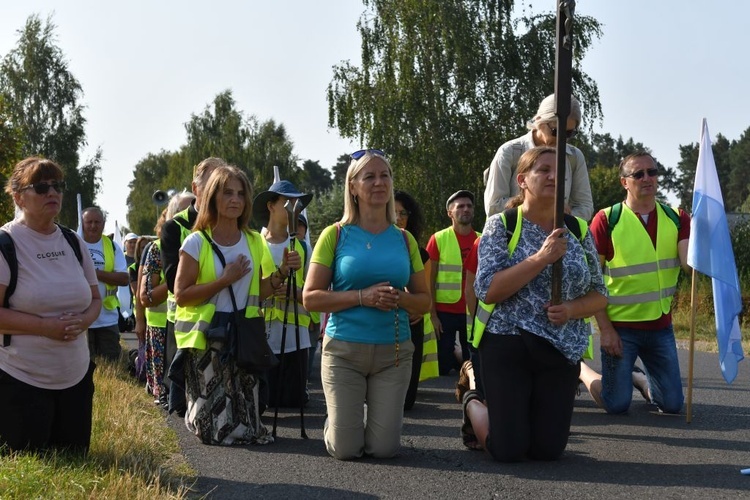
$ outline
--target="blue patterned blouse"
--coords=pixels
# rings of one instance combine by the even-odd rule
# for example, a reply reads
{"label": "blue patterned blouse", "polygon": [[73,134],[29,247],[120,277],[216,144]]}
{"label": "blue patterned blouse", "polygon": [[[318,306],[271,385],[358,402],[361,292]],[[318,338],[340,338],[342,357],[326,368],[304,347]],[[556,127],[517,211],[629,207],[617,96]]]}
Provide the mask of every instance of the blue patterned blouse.
{"label": "blue patterned blouse", "polygon": [[[551,300],[551,273],[552,265],[548,265],[545,269],[511,297],[497,304],[488,321],[486,334],[519,335],[517,328],[524,329],[549,341],[572,363],[579,361],[588,344],[589,328],[583,319],[571,320],[560,326],[555,326],[548,320],[544,305]],[[542,246],[548,235],[541,227],[523,218],[521,236],[513,255],[509,259],[507,231],[498,213],[487,220],[478,250],[478,268],[474,286],[477,297],[483,302],[495,273],[519,263],[536,253]],[[567,301],[580,297],[593,290],[607,297],[607,291],[602,279],[598,256],[589,231],[581,243],[570,231],[566,236],[568,240],[566,253],[563,258],[562,300]]]}

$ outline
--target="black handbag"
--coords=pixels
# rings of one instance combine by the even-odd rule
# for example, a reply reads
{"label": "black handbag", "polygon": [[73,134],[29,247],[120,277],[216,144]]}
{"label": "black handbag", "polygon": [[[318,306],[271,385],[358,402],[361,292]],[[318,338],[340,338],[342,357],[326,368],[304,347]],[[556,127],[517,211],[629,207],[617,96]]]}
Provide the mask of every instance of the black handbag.
{"label": "black handbag", "polygon": [[[245,309],[238,309],[236,300],[231,284],[228,288],[234,311],[226,327],[226,333],[230,353],[235,362],[236,366],[251,373],[260,374],[278,365],[279,361],[268,344],[266,335],[264,318],[260,316],[249,318],[245,316]],[[227,265],[225,259],[218,247],[206,232],[202,231],[203,235],[211,245],[223,267]]]}

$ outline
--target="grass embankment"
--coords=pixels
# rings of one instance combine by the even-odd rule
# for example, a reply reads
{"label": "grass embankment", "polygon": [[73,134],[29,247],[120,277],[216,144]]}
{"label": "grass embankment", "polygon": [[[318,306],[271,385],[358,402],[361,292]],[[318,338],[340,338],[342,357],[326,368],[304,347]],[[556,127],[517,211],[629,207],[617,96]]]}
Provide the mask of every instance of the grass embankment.
{"label": "grass embankment", "polygon": [[[718,351],[714,313],[714,306],[712,286],[710,278],[699,274],[696,283],[696,301],[695,338],[696,350],[714,352]],[[691,317],[691,282],[683,276],[678,286],[673,306],[673,322],[675,334],[680,346],[686,348],[690,339]],[[748,320],[747,311],[743,310],[740,320],[743,350],[746,353],[750,351],[750,324]],[[741,290],[746,290],[745,284],[741,282]]]}
{"label": "grass embankment", "polygon": [[0,498],[94,498],[123,499],[185,498],[194,474],[180,456],[177,435],[167,426],[163,412],[145,394],[142,384],[137,384],[126,372],[124,361],[118,364],[100,361],[95,372],[95,387],[92,440],[88,458],[74,458],[59,454],[42,455],[23,453],[0,456]]}

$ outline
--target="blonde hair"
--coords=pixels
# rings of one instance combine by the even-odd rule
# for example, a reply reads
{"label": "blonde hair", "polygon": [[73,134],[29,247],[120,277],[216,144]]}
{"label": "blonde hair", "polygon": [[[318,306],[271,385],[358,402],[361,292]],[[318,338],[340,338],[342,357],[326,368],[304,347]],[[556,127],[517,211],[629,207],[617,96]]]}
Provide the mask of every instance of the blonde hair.
{"label": "blonde hair", "polygon": [[[359,220],[359,206],[357,201],[351,192],[350,184],[367,164],[374,158],[378,158],[384,162],[388,168],[392,180],[393,180],[393,169],[386,157],[369,149],[363,156],[358,159],[352,159],[347,171],[344,195],[344,212],[341,220],[341,224],[356,224]],[[389,199],[386,206],[386,218],[390,224],[395,224],[396,219],[393,181],[391,186]]]}
{"label": "blonde hair", "polygon": [[238,228],[242,230],[248,229],[252,211],[252,206],[253,192],[251,183],[244,172],[235,166],[223,165],[215,168],[208,179],[205,190],[202,196],[203,202],[194,226],[194,230],[197,231],[211,228],[218,222],[218,210],[216,204],[216,197],[220,194],[230,181],[235,179],[241,182],[244,193],[245,205],[241,214],[237,221]]}
{"label": "blonde hair", "polygon": [[195,200],[196,198],[194,194],[187,191],[183,191],[172,196],[170,200],[166,209],[166,214],[165,216],[167,220],[171,219],[178,213],[180,206],[186,199]]}
{"label": "blonde hair", "polygon": [[[519,159],[516,172],[516,176],[520,174],[525,174],[530,171],[541,156],[548,153],[556,154],[556,149],[551,147],[543,146],[532,148],[523,153]],[[525,190],[519,186],[519,194],[509,200],[508,201],[505,206],[506,209],[517,207],[523,204],[525,197]]]}

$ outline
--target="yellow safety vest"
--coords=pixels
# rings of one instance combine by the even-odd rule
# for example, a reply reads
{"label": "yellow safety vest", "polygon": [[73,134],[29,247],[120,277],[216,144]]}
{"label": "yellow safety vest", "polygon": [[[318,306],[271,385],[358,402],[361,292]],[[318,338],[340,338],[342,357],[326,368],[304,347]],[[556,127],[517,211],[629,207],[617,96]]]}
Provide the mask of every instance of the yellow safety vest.
{"label": "yellow safety vest", "polygon": [[[182,211],[176,214],[172,219],[180,219],[184,221],[185,225],[178,222],[177,223],[180,229],[180,242],[182,243],[192,231],[184,226],[189,224],[188,207]],[[174,295],[172,291],[168,291],[167,302],[167,320],[173,324],[175,321],[176,303],[174,299]]]}
{"label": "yellow safety vest", "polygon": [[[294,309],[292,303],[286,308],[285,299],[274,299],[271,306],[265,308],[265,321],[277,320],[283,323],[284,319],[284,309],[288,309],[286,316],[287,324],[294,325]],[[305,250],[299,240],[295,239],[295,249],[302,257],[303,266],[296,271],[295,275],[297,284],[300,288],[304,288],[304,264],[306,257]],[[301,303],[297,303],[297,313],[300,326],[309,328],[311,321],[311,313],[304,308]],[[317,313],[317,319],[319,323],[319,313]]]}
{"label": "yellow safety vest", "polygon": [[[114,242],[107,236],[102,234],[102,244],[104,260],[104,272],[112,272],[114,269],[115,257]],[[105,283],[105,296],[103,300],[103,305],[106,310],[115,310],[120,304],[117,296],[118,286]]]}
{"label": "yellow safety vest", "polygon": [[[206,349],[206,341],[204,333],[208,328],[216,310],[216,304],[217,294],[207,302],[200,305],[183,307],[177,306],[175,320],[175,337],[178,348],[185,348]],[[263,239],[257,232],[248,230],[243,232],[247,241],[254,267],[251,279],[245,316],[249,318],[258,317],[262,314],[260,307],[260,285],[263,256],[268,250]],[[201,235],[203,242],[199,256],[199,273],[195,284],[202,284],[215,281],[217,277],[214,262],[214,253],[209,242]],[[211,236],[211,231],[207,229],[207,233]]]}
{"label": "yellow safety vest", "polygon": [[424,315],[423,327],[424,329],[423,350],[422,361],[419,378],[420,382],[438,377],[439,373],[437,349],[437,340],[433,323],[432,324],[430,312]]}
{"label": "yellow safety vest", "polygon": [[[621,218],[610,234],[615,252],[612,260],[605,262],[603,272],[604,281],[609,293],[607,313],[611,321],[649,321],[658,319],[664,314],[669,313],[680,270],[680,264],[677,245],[678,229],[658,203],[656,205],[657,227],[656,249],[639,216],[623,203]],[[609,217],[610,207],[603,211]]]}
{"label": "yellow safety vest", "polygon": [[[497,304],[487,304],[480,300],[478,300],[472,331],[467,338],[474,348],[478,348],[480,343],[488,321]],[[509,258],[512,256],[517,246],[520,237],[522,222],[522,211],[520,205],[517,209],[517,219],[514,231],[508,243]],[[582,241],[586,234],[588,229],[588,225],[584,219],[576,217],[581,235],[580,240]],[[500,216],[507,228],[507,223],[505,219],[505,213],[501,212]],[[590,346],[594,345],[591,335],[589,341]]]}
{"label": "yellow safety vest", "polygon": [[[435,286],[435,303],[451,304],[457,302],[461,299],[462,293],[462,286],[463,264],[461,253],[456,234],[452,226],[435,233],[435,240],[440,254],[438,264]],[[481,236],[481,233],[475,232],[477,237]]]}
{"label": "yellow safety vest", "polygon": [[[157,306],[147,307],[144,309],[147,325],[151,327],[165,328],[167,324],[167,304],[166,300]],[[160,272],[160,283],[165,283],[165,277],[163,267]],[[160,240],[157,240],[152,243],[160,252],[161,244]],[[150,275],[148,278],[144,277],[144,279],[150,279]]]}

